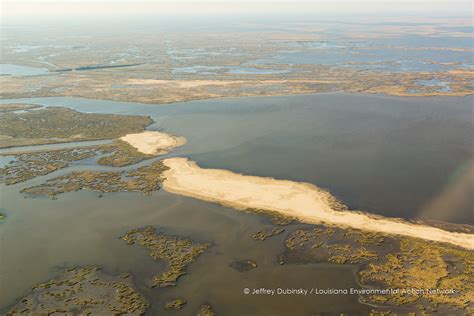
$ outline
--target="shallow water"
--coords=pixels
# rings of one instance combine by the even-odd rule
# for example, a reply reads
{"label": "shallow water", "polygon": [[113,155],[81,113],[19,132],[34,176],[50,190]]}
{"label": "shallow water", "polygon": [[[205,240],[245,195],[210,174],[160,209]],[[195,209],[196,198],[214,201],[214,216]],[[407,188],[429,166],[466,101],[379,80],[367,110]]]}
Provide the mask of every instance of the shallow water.
{"label": "shallow water", "polygon": [[[1,102],[26,102],[57,106],[61,105],[87,112],[95,112],[150,115],[156,122],[150,129],[162,128],[168,132],[185,137],[189,140],[185,146],[177,149],[171,154],[188,156],[204,167],[220,168],[248,174],[309,182],[329,190],[353,209],[363,210],[387,216],[415,218],[424,210],[424,206],[446,189],[458,172],[472,159],[473,109],[473,97],[453,97],[407,98],[366,95],[336,94],[320,94],[278,97],[235,98],[187,102],[170,105],[152,105],[74,98],[49,98],[6,100]],[[453,209],[442,218],[431,218],[463,223],[474,223],[470,206],[460,209]],[[424,211],[424,217],[430,218]]]}
{"label": "shallow water", "polygon": [[9,64],[0,64],[0,75],[24,76],[41,75],[47,74],[50,71],[46,68],[32,67],[19,65]]}
{"label": "shallow water", "polygon": [[437,89],[434,91],[449,92],[453,90],[450,87],[450,82],[442,81],[436,78],[428,80],[421,80],[415,81],[415,84],[422,86],[431,87],[433,87]]}
{"label": "shallow water", "polygon": [[[2,261],[1,270],[1,305],[9,304],[18,296],[26,293],[31,286],[55,276],[59,267],[73,265],[101,265],[107,272],[115,273],[131,271],[139,287],[155,305],[155,311],[162,311],[160,306],[168,299],[178,296],[188,300],[187,312],[191,312],[204,302],[210,302],[219,313],[227,315],[258,314],[263,307],[267,313],[292,310],[300,314],[316,310],[338,311],[337,303],[343,301],[347,310],[367,310],[357,303],[357,297],[332,297],[291,298],[304,304],[297,306],[288,305],[288,301],[280,298],[245,297],[242,291],[246,287],[272,287],[283,286],[306,287],[357,287],[351,268],[331,265],[296,265],[278,266],[277,256],[283,249],[283,235],[265,242],[257,242],[250,239],[251,234],[267,225],[258,216],[245,214],[215,205],[162,192],[156,193],[149,197],[131,193],[112,194],[99,198],[92,191],[61,195],[58,200],[14,198],[16,187],[2,188],[2,194],[10,196],[4,205],[7,210],[7,220],[0,227]],[[191,237],[195,240],[212,243],[212,247],[190,267],[189,274],[181,279],[176,287],[150,291],[146,285],[152,275],[159,272],[162,266],[152,260],[144,249],[129,246],[117,238],[131,228],[153,225],[168,233]],[[229,267],[230,262],[241,259],[254,259],[259,265],[258,269],[242,274]]]}
{"label": "shallow water", "polygon": [[[9,305],[18,297],[25,294],[31,286],[58,275],[58,268],[67,265],[100,265],[109,273],[131,271],[140,289],[153,304],[152,312],[166,313],[162,307],[167,298],[182,297],[188,301],[183,313],[192,314],[200,304],[207,302],[221,315],[285,314],[302,315],[315,312],[367,314],[369,307],[359,304],[356,296],[247,296],[243,294],[244,287],[295,287],[340,288],[357,287],[353,267],[328,264],[279,265],[277,256],[284,248],[283,239],[299,225],[290,226],[285,233],[262,242],[253,241],[249,236],[270,224],[261,217],[160,191],[149,197],[136,193],[105,194],[101,199],[93,191],[62,194],[56,201],[45,198],[26,198],[18,192],[23,188],[71,171],[84,169],[114,170],[110,167],[91,166],[89,161],[21,184],[0,187],[0,206],[7,217],[0,225],[0,308]],[[163,128],[167,132],[187,137],[189,142],[169,155],[189,156],[203,167],[222,168],[244,173],[310,182],[328,189],[351,207],[386,215],[416,218],[425,204],[438,194],[472,156],[472,98],[401,98],[340,94],[324,94],[280,97],[243,98],[197,101],[171,105],[150,105],[72,98],[48,98],[1,101],[3,103],[24,101],[47,105],[62,105],[89,112],[148,114],[156,120],[151,129]],[[176,287],[152,290],[147,288],[147,280],[164,267],[149,258],[146,250],[129,246],[117,238],[127,230],[152,224],[168,234],[181,235],[212,244],[210,250],[199,257]],[[248,272],[238,272],[228,266],[233,260],[253,259],[259,267]],[[449,220],[473,223],[469,209],[459,209],[449,214]]]}
{"label": "shallow water", "polygon": [[[402,37],[391,40],[376,39],[368,41],[352,41],[342,40],[337,42],[317,41],[288,42],[288,46],[292,50],[278,52],[272,56],[245,63],[249,65],[270,64],[287,64],[294,65],[315,64],[347,66],[366,69],[392,72],[439,71],[445,71],[453,67],[443,63],[453,63],[462,68],[472,68],[472,55],[471,51],[453,50],[441,50],[436,47],[457,47],[456,45],[452,46],[440,45],[440,41],[429,41],[411,42],[410,37]],[[463,39],[459,39],[456,43],[462,46]],[[431,43],[435,46],[425,47],[427,43]]]}

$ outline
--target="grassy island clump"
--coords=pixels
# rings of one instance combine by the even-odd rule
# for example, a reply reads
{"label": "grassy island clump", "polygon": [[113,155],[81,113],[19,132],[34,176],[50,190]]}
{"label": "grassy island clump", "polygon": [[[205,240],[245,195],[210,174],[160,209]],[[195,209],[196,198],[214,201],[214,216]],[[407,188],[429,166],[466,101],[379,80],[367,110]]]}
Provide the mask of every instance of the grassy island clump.
{"label": "grassy island clump", "polygon": [[404,305],[422,300],[428,301],[436,307],[441,306],[450,306],[464,310],[469,313],[474,311],[472,304],[474,298],[474,252],[444,244],[437,244],[415,239],[401,238],[399,250],[395,252],[387,254],[383,260],[371,263],[364,269],[359,272],[360,280],[366,285],[382,284],[392,288],[433,290],[418,293],[408,292],[402,292],[389,295],[371,295],[363,298],[366,302],[393,305]]}
{"label": "grassy island clump", "polygon": [[[343,264],[348,263],[355,264],[379,258],[379,253],[382,253],[385,239],[385,237],[366,232],[363,233],[355,230],[350,230],[346,231],[336,228],[318,227],[311,229],[302,229],[294,231],[285,241],[286,246],[291,255],[285,261],[290,263],[294,260],[298,261],[317,262],[322,262],[326,261]],[[374,237],[372,242],[367,241]]]}
{"label": "grassy island clump", "polygon": [[92,147],[88,147],[86,148],[77,148],[42,151],[28,152],[13,154],[15,159],[2,168],[0,168],[0,180],[5,182],[8,185],[10,185],[29,180],[36,177],[45,175],[68,166],[73,162],[96,156],[96,149]]}
{"label": "grassy island clump", "polygon": [[98,164],[111,166],[116,167],[120,167],[135,164],[144,160],[154,157],[158,155],[145,154],[137,150],[137,149],[126,142],[121,140],[117,140],[111,145],[100,146],[101,153],[106,155],[97,160]]}
{"label": "grassy island clump", "polygon": [[149,305],[142,295],[137,291],[130,277],[124,278],[117,276],[111,276],[101,272],[99,268],[95,267],[86,267],[82,268],[69,268],[56,279],[34,286],[30,294],[22,299],[19,303],[12,307],[5,315],[11,316],[16,315],[73,315],[141,315],[145,312]]}
{"label": "grassy island clump", "polygon": [[[317,226],[313,228],[295,230],[285,241],[286,250],[279,260],[286,263],[315,262],[328,262],[340,264],[353,264],[358,266],[359,270],[358,274],[359,280],[363,287],[381,289],[399,289],[388,294],[361,294],[361,301],[369,304],[388,308],[396,313],[397,309],[409,310],[418,313],[439,313],[449,315],[461,315],[473,313],[474,291],[474,252],[446,244],[431,242],[413,238],[386,236],[381,234],[342,228]],[[382,310],[380,315],[387,311]]]}
{"label": "grassy island clump", "polygon": [[56,107],[48,107],[39,109],[23,111],[21,113],[15,112],[4,112],[0,117],[0,148],[40,144],[62,143],[64,142],[109,139],[115,139],[130,133],[142,132],[146,127],[153,122],[151,118],[147,116],[88,113],[82,113],[68,108]]}
{"label": "grassy island clump", "polygon": [[244,272],[257,268],[258,266],[256,262],[252,260],[248,259],[243,259],[245,260],[241,260],[233,261],[230,265],[230,267],[240,272]]}
{"label": "grassy island clump", "polygon": [[121,140],[117,140],[111,144],[61,149],[3,154],[10,156],[14,156],[14,160],[10,161],[6,166],[0,169],[0,181],[4,182],[8,185],[14,184],[32,179],[36,177],[45,175],[69,166],[75,162],[89,158],[101,156],[97,161],[98,164],[116,167],[121,167],[134,164],[150,158],[156,157],[158,155],[143,154],[129,144]]}
{"label": "grassy island clump", "polygon": [[186,301],[185,300],[181,298],[176,298],[178,299],[175,299],[166,303],[165,306],[166,309],[171,310],[181,310],[184,306],[186,303]]}
{"label": "grassy island clump", "polygon": [[245,211],[249,213],[253,213],[260,214],[264,215],[270,218],[272,224],[281,226],[285,226],[293,223],[297,221],[296,217],[295,217],[284,215],[276,211],[270,210],[251,208],[247,208]]}
{"label": "grassy island clump", "polygon": [[282,228],[274,228],[270,230],[260,230],[255,233],[252,237],[254,240],[258,240],[263,241],[270,237],[278,235],[284,232],[286,230]]}
{"label": "grassy island clump", "polygon": [[152,192],[160,189],[163,178],[162,173],[168,169],[161,161],[157,161],[148,166],[141,167],[130,171],[114,172],[82,171],[72,172],[64,176],[51,179],[40,185],[23,189],[22,192],[34,195],[43,195],[53,197],[62,193],[78,191],[84,189],[105,193],[112,192],[122,192],[133,191],[140,192],[144,194],[151,194]]}
{"label": "grassy island clump", "polygon": [[150,251],[150,255],[153,259],[166,262],[168,266],[167,270],[161,274],[157,275],[153,277],[153,287],[163,287],[176,285],[177,279],[186,273],[186,267],[191,264],[194,260],[208,248],[210,244],[204,243],[197,243],[188,239],[158,234],[153,227],[145,227],[147,228],[133,230],[124,235],[122,239],[130,245],[136,244],[146,248]]}
{"label": "grassy island clump", "polygon": [[195,315],[198,316],[215,316],[216,314],[213,310],[211,306],[208,304],[203,304],[199,309]]}

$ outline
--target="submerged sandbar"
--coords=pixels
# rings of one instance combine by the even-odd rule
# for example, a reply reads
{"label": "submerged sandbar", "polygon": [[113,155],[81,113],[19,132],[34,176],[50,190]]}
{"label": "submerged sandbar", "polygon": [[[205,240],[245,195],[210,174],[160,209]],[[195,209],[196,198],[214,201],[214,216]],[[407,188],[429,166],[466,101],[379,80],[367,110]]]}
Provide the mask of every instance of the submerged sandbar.
{"label": "submerged sandbar", "polygon": [[459,233],[446,231],[435,227],[410,223],[399,219],[391,219],[359,212],[345,211],[340,208],[340,204],[330,193],[310,184],[264,177],[251,176],[234,173],[226,170],[200,168],[196,163],[185,158],[170,158],[163,161],[164,165],[169,168],[164,174],[163,188],[167,191],[178,194],[218,203],[239,209],[255,208],[276,211],[282,214],[296,217],[304,222],[318,224],[322,223],[388,234],[392,234],[413,237],[438,242],[444,242],[470,249],[474,249],[474,234]]}

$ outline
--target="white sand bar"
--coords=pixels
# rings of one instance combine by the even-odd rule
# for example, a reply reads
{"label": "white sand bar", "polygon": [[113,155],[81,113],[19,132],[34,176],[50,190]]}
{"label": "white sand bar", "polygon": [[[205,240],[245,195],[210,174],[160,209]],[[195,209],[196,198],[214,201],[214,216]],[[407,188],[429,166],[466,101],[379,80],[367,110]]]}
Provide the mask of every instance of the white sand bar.
{"label": "white sand bar", "polygon": [[388,234],[392,234],[420,238],[431,241],[444,242],[470,249],[474,249],[474,234],[452,232],[426,225],[413,224],[399,219],[393,219],[365,214],[360,212],[338,211],[333,209],[334,199],[328,192],[322,190],[311,184],[270,178],[243,175],[224,170],[200,168],[196,163],[184,158],[172,158],[164,160],[164,164],[171,169],[165,172],[163,187],[166,191],[207,201],[216,202],[223,205],[239,209],[254,208],[272,210],[287,215],[296,217],[302,221],[315,224],[322,223]]}
{"label": "white sand bar", "polygon": [[145,131],[145,132],[133,134],[128,134],[120,138],[122,140],[128,143],[139,151],[146,154],[163,154],[167,152],[171,149],[177,147],[184,145],[186,143],[186,139],[184,137],[180,137],[156,131]]}

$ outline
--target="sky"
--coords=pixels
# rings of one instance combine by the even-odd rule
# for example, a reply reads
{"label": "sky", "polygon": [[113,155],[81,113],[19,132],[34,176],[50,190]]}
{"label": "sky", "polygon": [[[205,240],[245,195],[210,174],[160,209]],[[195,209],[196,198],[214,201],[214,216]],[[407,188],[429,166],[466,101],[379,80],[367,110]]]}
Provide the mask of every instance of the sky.
{"label": "sky", "polygon": [[332,14],[336,13],[347,14],[367,13],[372,14],[398,14],[403,12],[412,13],[428,13],[450,15],[465,14],[472,14],[472,4],[470,0],[348,0],[297,0],[293,1],[257,0],[207,0],[203,1],[195,0],[69,0],[1,0],[1,17],[44,16],[49,16],[71,14],[75,15],[86,14],[114,14],[165,13],[182,14],[211,13],[264,13],[312,12],[322,14]]}

